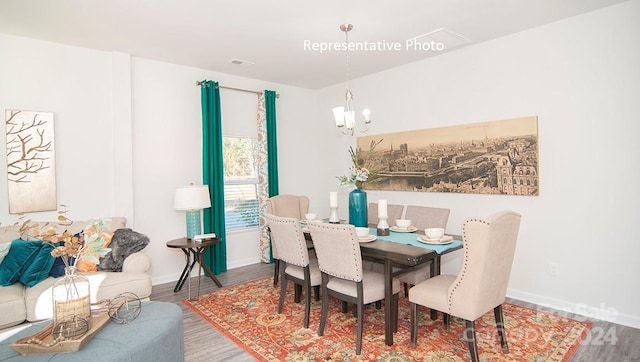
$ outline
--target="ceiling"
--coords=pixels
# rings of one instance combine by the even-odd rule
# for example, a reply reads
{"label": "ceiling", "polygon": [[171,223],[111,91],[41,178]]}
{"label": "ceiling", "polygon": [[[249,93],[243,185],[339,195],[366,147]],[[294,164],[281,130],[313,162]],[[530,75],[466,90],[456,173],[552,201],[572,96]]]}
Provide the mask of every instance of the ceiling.
{"label": "ceiling", "polygon": [[[285,0],[1,0],[0,5],[0,33],[32,38],[107,51],[122,52],[135,56],[301,87],[315,89],[345,81],[345,50],[332,50],[321,52],[312,48],[325,43],[345,42],[345,35],[339,28],[339,24],[350,23],[355,27],[349,34],[349,41],[366,49],[349,51],[352,79],[562,19],[621,2],[626,0],[387,0],[327,0],[319,1]],[[432,45],[423,37],[407,47],[408,40],[444,27],[463,38],[451,36],[460,42],[443,41],[444,51],[430,51]],[[248,61],[255,64],[231,64],[232,59]]]}

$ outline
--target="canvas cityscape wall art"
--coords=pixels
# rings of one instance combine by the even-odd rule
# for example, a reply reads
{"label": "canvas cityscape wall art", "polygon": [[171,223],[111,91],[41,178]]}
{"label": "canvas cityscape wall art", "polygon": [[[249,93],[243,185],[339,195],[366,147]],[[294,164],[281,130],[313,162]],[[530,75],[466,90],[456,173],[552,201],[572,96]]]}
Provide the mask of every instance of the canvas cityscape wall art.
{"label": "canvas cityscape wall art", "polygon": [[[395,191],[442,192],[539,196],[537,116],[428,129],[357,137],[357,151],[359,164],[368,166],[374,174],[374,181],[365,183],[363,189]],[[371,141],[375,143],[383,140],[370,152]]]}
{"label": "canvas cityscape wall art", "polygon": [[16,110],[5,110],[6,130],[7,174],[7,187],[10,213],[17,214],[28,212],[46,211],[57,210],[56,193],[53,113]]}

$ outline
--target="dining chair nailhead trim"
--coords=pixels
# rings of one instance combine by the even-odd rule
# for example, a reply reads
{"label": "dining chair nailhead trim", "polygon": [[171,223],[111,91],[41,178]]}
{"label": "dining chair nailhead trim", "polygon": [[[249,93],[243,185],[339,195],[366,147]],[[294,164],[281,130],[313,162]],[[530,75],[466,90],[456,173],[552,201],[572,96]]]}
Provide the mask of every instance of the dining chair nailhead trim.
{"label": "dining chair nailhead trim", "polygon": [[470,223],[479,222],[487,225],[491,224],[485,220],[476,218],[472,218],[467,220],[463,225],[462,230],[462,235],[464,250],[464,259],[462,269],[459,275],[456,279],[456,283],[452,286],[448,295],[449,296],[447,301],[449,312],[452,308],[453,295],[456,290],[463,281],[465,277],[467,270],[469,259],[468,261],[469,254],[468,249],[473,246],[467,242],[467,225]]}

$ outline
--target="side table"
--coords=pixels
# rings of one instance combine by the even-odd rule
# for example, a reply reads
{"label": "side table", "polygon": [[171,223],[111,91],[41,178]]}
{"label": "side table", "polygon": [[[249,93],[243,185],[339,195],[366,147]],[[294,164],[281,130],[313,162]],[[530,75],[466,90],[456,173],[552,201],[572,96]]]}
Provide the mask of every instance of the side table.
{"label": "side table", "polygon": [[206,249],[212,245],[219,243],[221,241],[219,237],[204,239],[195,241],[184,237],[169,241],[165,244],[170,248],[178,248],[182,250],[186,257],[186,265],[174,289],[174,293],[180,291],[187,280],[188,286],[188,290],[189,300],[194,300],[191,296],[190,274],[196,263],[199,265],[198,274],[198,282],[197,293],[195,299],[199,297],[200,285],[201,269],[204,269],[206,273],[215,284],[220,288],[222,285],[207,265],[203,263],[202,256]]}

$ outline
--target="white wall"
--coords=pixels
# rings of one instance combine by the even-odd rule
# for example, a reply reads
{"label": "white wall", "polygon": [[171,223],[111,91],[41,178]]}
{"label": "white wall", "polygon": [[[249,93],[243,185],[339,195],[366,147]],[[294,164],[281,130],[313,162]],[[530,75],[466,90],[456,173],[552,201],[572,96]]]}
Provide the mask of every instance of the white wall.
{"label": "white wall", "polygon": [[[449,231],[458,232],[466,217],[487,215],[501,209],[512,209],[522,213],[523,217],[509,292],[509,296],[603,318],[611,317],[621,323],[640,326],[640,292],[638,277],[640,273],[640,241],[636,225],[640,218],[640,195],[637,184],[640,174],[639,122],[640,106],[640,1],[632,1],[481,44],[355,80],[351,85],[360,105],[372,108],[374,123],[370,134],[394,132],[538,115],[540,193],[538,197],[402,192],[369,192],[369,201],[386,198],[390,203],[421,204],[451,208]],[[321,90],[319,108],[327,109],[339,100],[342,84]],[[342,162],[329,169],[329,173],[343,174],[349,162],[345,147],[336,155]],[[458,272],[461,252],[454,257],[448,257],[443,269],[448,272]],[[549,262],[559,263],[559,275],[555,277],[549,274]]]}
{"label": "white wall", "polygon": [[[184,265],[184,255],[178,250],[165,248],[166,241],[185,235],[184,213],[173,210],[173,194],[175,187],[202,181],[200,88],[195,81],[206,79],[218,81],[223,85],[254,90],[272,89],[280,94],[277,104],[277,115],[281,193],[305,193],[309,190],[320,190],[318,178],[309,176],[323,171],[314,160],[323,138],[322,130],[313,130],[316,122],[314,91],[133,57],[126,54],[104,52],[0,34],[0,109],[22,109],[54,112],[55,128],[58,203],[70,206],[69,217],[77,220],[118,215],[127,217],[132,228],[149,236],[152,242],[144,251],[151,257],[153,264],[151,272],[154,284],[177,280]],[[236,127],[238,121],[256,120],[257,95],[221,89],[224,129],[234,136],[247,131],[251,126]],[[259,262],[257,231],[229,233],[227,240],[228,268]],[[4,226],[15,221],[18,216],[9,214],[5,180],[0,193],[0,220]],[[56,220],[54,211],[28,214],[33,220]],[[0,178],[6,180],[6,158],[4,154],[0,159]],[[5,144],[5,133],[1,132],[0,144]]]}
{"label": "white wall", "polygon": [[[152,258],[154,283],[176,280],[184,264],[182,252],[167,249],[164,242],[184,235],[184,214],[173,210],[173,191],[176,186],[202,181],[200,87],[195,85],[196,80],[208,79],[215,80],[224,85],[254,90],[273,89],[280,94],[277,104],[277,119],[279,143],[279,158],[281,174],[281,192],[304,193],[307,188],[316,188],[314,179],[303,182],[295,173],[307,158],[297,150],[304,147],[303,125],[299,124],[300,119],[309,117],[309,109],[314,107],[311,91],[298,88],[264,82],[144,59],[134,58],[132,62],[133,114],[133,132],[134,196],[136,229],[145,231],[152,239],[154,244],[146,251]],[[245,135],[255,131],[255,125],[237,127],[239,123],[246,124],[247,119],[252,115],[254,124],[257,110],[257,95],[221,89],[221,104],[223,120],[223,132],[232,135]],[[258,239],[257,231],[237,233],[230,233],[226,236],[228,268],[259,262]]]}
{"label": "white wall", "polygon": [[[509,294],[514,297],[605,318],[607,309],[616,309],[618,322],[640,326],[640,291],[638,287],[640,244],[634,223],[639,219],[639,192],[634,183],[640,175],[638,136],[640,65],[640,0],[625,3],[352,81],[358,104],[372,107],[374,122],[370,134],[410,130],[535,115],[539,120],[541,194],[537,197],[501,196],[400,192],[369,192],[370,201],[385,197],[389,202],[450,207],[449,231],[457,232],[465,218],[507,208],[522,212],[523,220]],[[346,217],[346,190],[338,187],[335,176],[346,173],[349,162],[347,148],[355,140],[341,135],[331,123],[330,107],[343,102],[343,85],[313,91],[138,58],[124,54],[103,52],[0,34],[0,109],[23,109],[55,112],[55,125],[58,202],[71,206],[70,216],[77,220],[118,214],[129,218],[130,226],[152,238],[146,252],[153,259],[153,284],[177,280],[184,263],[182,252],[165,248],[165,242],[184,234],[183,214],[173,210],[173,188],[201,178],[200,91],[194,82],[207,78],[233,87],[276,90],[281,96],[277,105],[280,178],[280,193],[309,194],[312,210],[328,216],[328,192],[340,190],[340,215]],[[257,238],[252,232],[228,235],[228,265],[232,267],[257,261]],[[16,219],[8,213],[5,182],[0,182],[0,220],[4,225]],[[458,254],[445,258],[444,272],[456,272],[460,264]],[[29,214],[32,219],[54,220],[55,212]],[[560,274],[556,277],[548,275],[548,262],[558,262]],[[5,179],[6,157],[0,157],[0,179]],[[245,102],[238,98],[229,102],[237,106]],[[0,144],[4,144],[4,132],[0,132]],[[580,306],[594,307],[594,313]]]}

